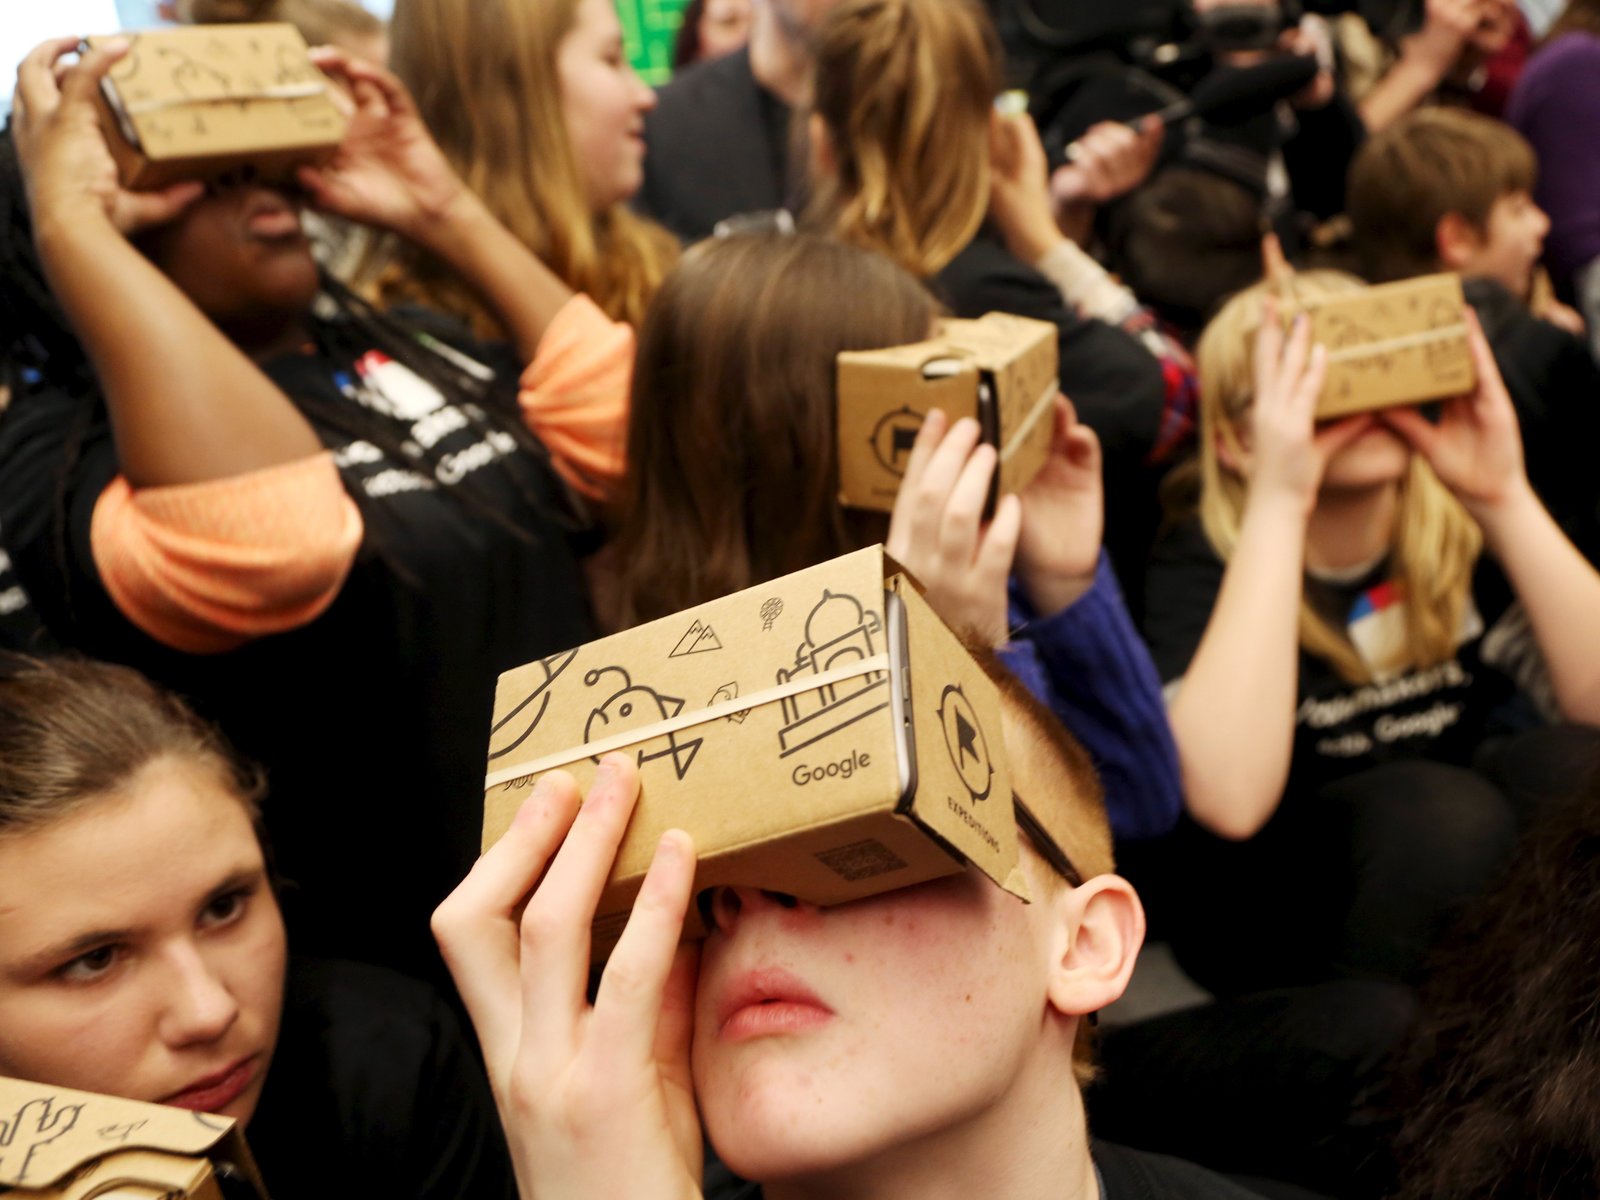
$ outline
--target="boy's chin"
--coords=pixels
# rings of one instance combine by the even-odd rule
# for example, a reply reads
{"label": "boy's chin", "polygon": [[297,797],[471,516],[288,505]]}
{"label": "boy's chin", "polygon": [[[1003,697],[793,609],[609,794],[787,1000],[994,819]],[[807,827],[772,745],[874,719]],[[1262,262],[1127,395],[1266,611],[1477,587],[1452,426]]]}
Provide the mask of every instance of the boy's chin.
{"label": "boy's chin", "polygon": [[812,1126],[793,1111],[781,1120],[766,1120],[747,1114],[733,1118],[725,1131],[709,1129],[710,1141],[722,1162],[740,1178],[768,1185],[778,1182],[821,1179],[835,1172],[857,1167],[876,1149],[858,1126],[850,1137],[824,1120],[820,1128]]}
{"label": "boy's chin", "polygon": [[820,1071],[770,1061],[747,1064],[714,1080],[695,1080],[705,1131],[720,1157],[739,1177],[764,1183],[818,1175],[850,1164],[873,1148],[873,1138],[855,1105],[839,1103],[839,1093],[848,1085]]}

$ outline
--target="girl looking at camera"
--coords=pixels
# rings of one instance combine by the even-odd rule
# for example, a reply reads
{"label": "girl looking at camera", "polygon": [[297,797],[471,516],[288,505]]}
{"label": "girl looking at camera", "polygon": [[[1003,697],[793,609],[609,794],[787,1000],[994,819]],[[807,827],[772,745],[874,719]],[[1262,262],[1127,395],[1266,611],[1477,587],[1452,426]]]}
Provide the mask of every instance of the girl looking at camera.
{"label": "girl looking at camera", "polygon": [[263,776],[239,763],[219,734],[173,697],[126,668],[75,660],[31,661],[12,656],[0,661],[0,1075],[228,1116],[240,1122],[272,1195],[368,1194],[446,1200],[510,1195],[510,1170],[485,1083],[453,1015],[427,987],[378,968],[289,958],[270,867],[258,833]]}

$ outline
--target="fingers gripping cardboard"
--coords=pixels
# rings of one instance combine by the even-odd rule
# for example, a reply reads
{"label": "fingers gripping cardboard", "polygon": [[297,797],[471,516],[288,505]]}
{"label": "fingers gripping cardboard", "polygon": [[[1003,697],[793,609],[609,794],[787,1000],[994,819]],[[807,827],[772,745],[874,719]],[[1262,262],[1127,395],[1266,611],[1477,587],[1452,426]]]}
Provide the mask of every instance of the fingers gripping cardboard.
{"label": "fingers gripping cardboard", "polygon": [[596,915],[596,952],[603,954],[619,934],[661,834],[675,826],[691,833],[701,858],[695,888],[736,883],[786,892],[818,904],[834,904],[953,873],[972,863],[1006,889],[1026,897],[1017,861],[1017,834],[996,689],[905,577],[894,573],[881,547],[874,547],[508,672],[498,682],[486,784],[484,846],[500,838],[539,774],[561,766],[586,789],[600,754],[616,749],[632,755],[641,769],[642,795]]}
{"label": "fingers gripping cardboard", "polygon": [[0,1190],[17,1200],[89,1200],[102,1197],[147,1197],[151,1200],[225,1200],[220,1180],[229,1180],[227,1198],[249,1195],[265,1200],[266,1193],[237,1123],[229,1118],[0,1077]]}
{"label": "fingers gripping cardboard", "polygon": [[[348,123],[333,99],[330,81],[312,64],[305,42],[294,25],[281,24],[213,25],[157,30],[135,35],[130,52],[115,64],[103,84],[99,102],[103,128],[124,187],[155,190],[178,181],[216,176],[248,164],[266,176],[288,176],[295,165],[328,156],[342,140]],[[111,39],[93,36],[88,42],[93,47]]]}
{"label": "fingers gripping cardboard", "polygon": [[1053,324],[994,312],[978,320],[945,320],[934,339],[908,346],[839,354],[837,369],[840,502],[848,506],[887,512],[892,510],[915,436],[929,410],[942,409],[954,420],[965,416],[978,419],[985,439],[999,451],[998,494],[1021,491],[1048,459],[1053,435],[1052,406],[1059,387],[1057,330]]}

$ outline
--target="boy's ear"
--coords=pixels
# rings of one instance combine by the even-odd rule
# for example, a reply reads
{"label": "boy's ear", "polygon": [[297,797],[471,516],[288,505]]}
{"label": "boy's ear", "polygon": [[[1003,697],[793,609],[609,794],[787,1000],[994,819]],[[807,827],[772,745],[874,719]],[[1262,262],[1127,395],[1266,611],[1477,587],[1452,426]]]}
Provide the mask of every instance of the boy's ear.
{"label": "boy's ear", "polygon": [[832,138],[826,122],[819,113],[813,112],[809,117],[807,123],[807,134],[810,146],[811,164],[813,171],[818,178],[831,179],[837,175],[837,160]]}
{"label": "boy's ear", "polygon": [[1464,271],[1482,248],[1484,239],[1482,232],[1469,218],[1459,212],[1448,212],[1439,219],[1435,229],[1435,248],[1439,262],[1446,270]]}
{"label": "boy's ear", "polygon": [[1048,994],[1052,1006],[1065,1015],[1080,1016],[1101,1010],[1121,996],[1127,985],[1145,935],[1145,914],[1134,887],[1118,875],[1106,874],[1092,878],[1076,888],[1063,891],[1054,901],[1061,906],[1057,941],[1052,954]]}

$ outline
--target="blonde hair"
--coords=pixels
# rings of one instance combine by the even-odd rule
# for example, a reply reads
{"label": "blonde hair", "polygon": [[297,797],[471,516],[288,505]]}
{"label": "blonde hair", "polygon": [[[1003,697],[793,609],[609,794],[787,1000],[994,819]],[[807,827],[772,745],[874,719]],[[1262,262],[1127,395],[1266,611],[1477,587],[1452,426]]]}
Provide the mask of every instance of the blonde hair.
{"label": "blonde hair", "polygon": [[[422,116],[453,167],[493,213],[569,286],[590,296],[610,317],[637,325],[679,247],[670,234],[617,204],[596,215],[589,208],[564,122],[556,60],[560,44],[574,27],[579,0],[398,0],[391,25],[393,69],[412,90]],[[470,319],[478,333],[491,335],[502,332],[477,298],[439,262],[409,247],[402,247],[378,288],[385,301],[414,300]]]}
{"label": "blonde hair", "polygon": [[[1406,639],[1393,661],[1373,665],[1395,670],[1424,668],[1447,660],[1454,654],[1469,596],[1472,571],[1481,547],[1481,530],[1420,455],[1413,455],[1407,475],[1402,481],[1389,549],[1390,576],[1399,583],[1405,602]],[[1207,326],[1196,349],[1200,388],[1199,513],[1205,533],[1220,558],[1229,559],[1237,543],[1247,490],[1246,481],[1222,463],[1219,446],[1238,456],[1243,450],[1242,432],[1252,403],[1254,342],[1260,326],[1263,299],[1272,285],[1261,283],[1234,296]],[[1302,598],[1299,619],[1300,646],[1330,664],[1351,683],[1372,682],[1373,672],[1344,633]],[[1297,273],[1288,287],[1296,301],[1308,301],[1361,289],[1361,281],[1335,270]]]}
{"label": "blonde hair", "polygon": [[972,240],[987,213],[990,184],[989,116],[1001,82],[1001,50],[990,19],[974,0],[849,0],[825,21],[817,40],[814,110],[827,128],[837,177],[819,190],[815,211],[842,239],[885,254],[922,279],[937,273]]}

